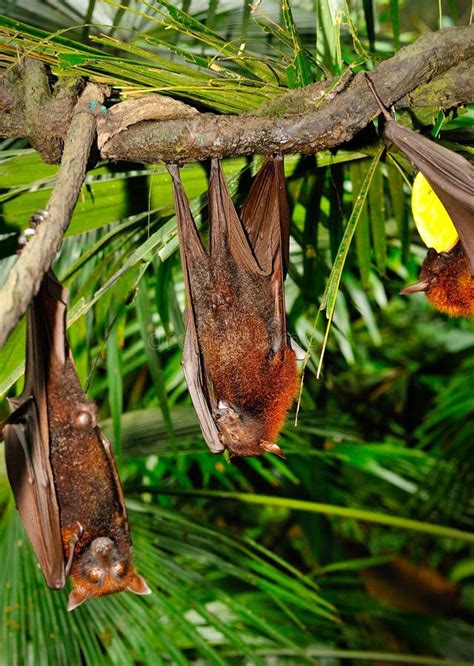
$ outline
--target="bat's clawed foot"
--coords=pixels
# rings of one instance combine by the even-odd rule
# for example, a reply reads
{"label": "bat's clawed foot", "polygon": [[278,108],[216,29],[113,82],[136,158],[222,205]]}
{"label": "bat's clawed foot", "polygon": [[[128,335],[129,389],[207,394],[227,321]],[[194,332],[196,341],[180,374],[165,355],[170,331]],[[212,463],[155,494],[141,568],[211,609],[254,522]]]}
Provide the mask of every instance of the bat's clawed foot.
{"label": "bat's clawed foot", "polygon": [[45,221],[49,214],[47,210],[38,210],[30,219],[29,224],[30,226],[21,233],[18,239],[18,247],[17,254],[20,254],[25,245],[27,244],[31,237],[35,235],[37,227],[41,223]]}
{"label": "bat's clawed foot", "polygon": [[38,210],[30,219],[30,226],[33,230],[37,228],[39,224],[40,224],[45,221],[48,216],[49,216],[49,212],[46,210]]}
{"label": "bat's clawed foot", "polygon": [[32,236],[35,234],[35,230],[30,228],[26,228],[20,235],[18,239],[18,248],[17,253],[19,254]]}

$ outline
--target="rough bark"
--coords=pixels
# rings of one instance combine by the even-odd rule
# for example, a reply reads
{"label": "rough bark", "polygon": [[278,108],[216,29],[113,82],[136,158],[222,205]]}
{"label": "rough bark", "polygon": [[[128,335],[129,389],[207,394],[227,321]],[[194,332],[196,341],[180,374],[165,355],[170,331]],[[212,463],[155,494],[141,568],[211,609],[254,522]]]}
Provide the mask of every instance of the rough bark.
{"label": "rough bark", "polygon": [[[378,114],[378,108],[362,74],[354,75],[349,71],[341,77],[286,93],[251,114],[231,116],[202,113],[169,120],[143,120],[130,126],[125,122],[123,131],[107,133],[99,156],[142,163],[187,161],[255,153],[287,152],[312,153],[337,146],[351,139]],[[82,185],[89,156],[96,134],[96,119],[92,110],[101,113],[96,105],[102,101],[104,91],[90,83],[79,98],[85,84],[83,80],[61,80],[52,86],[42,63],[26,58],[22,64],[7,71],[0,82],[0,137],[26,137],[46,162],[58,162],[62,156],[61,166],[48,207],[49,217],[23,251],[0,293],[0,346],[23,314],[38,289],[42,276],[49,268],[60,245]],[[474,25],[427,34],[377,66],[370,75],[385,106],[430,106],[446,108],[473,101],[471,74],[474,61]]]}
{"label": "rough bark", "polygon": [[62,79],[51,89],[46,69],[42,63],[32,58],[25,58],[19,65],[5,72],[0,82],[0,136],[7,138],[27,138],[30,143],[41,155],[43,160],[48,163],[56,163],[60,161],[65,139],[79,95],[84,86],[84,81],[75,79]]}
{"label": "rough bark", "polygon": [[72,115],[72,119],[66,136],[61,164],[47,208],[48,212],[47,220],[39,226],[36,233],[23,249],[0,292],[0,347],[3,345],[9,334],[25,312],[32,298],[38,291],[44,273],[50,268],[68,225],[84,179],[91,146],[96,136],[96,118],[90,111],[89,102],[103,102],[104,90],[94,84],[88,84]]}
{"label": "rough bark", "polygon": [[[362,76],[349,71],[339,79],[334,79],[287,92],[254,112],[233,116],[202,113],[193,118],[186,117],[173,120],[142,120],[108,140],[101,149],[101,157],[144,163],[163,161],[185,161],[277,151],[292,153],[313,153],[322,149],[333,148],[351,139],[377,115],[378,110]],[[394,104],[398,108],[428,106],[447,108],[473,101],[474,97],[470,73],[474,64],[474,25],[425,34],[414,43],[400,50],[394,57],[382,62],[370,74],[382,99],[387,106]],[[26,137],[47,162],[57,162],[81,85],[80,81],[59,81],[51,92],[43,64],[28,60],[18,69],[9,70],[0,83],[0,137]]]}
{"label": "rough bark", "polygon": [[[137,124],[111,139],[102,149],[102,157],[151,163],[161,161],[185,161],[257,153],[283,152],[290,153],[314,153],[323,149],[333,148],[351,139],[379,113],[362,74],[308,86],[297,91],[292,91],[259,109],[257,113],[228,116],[204,113],[192,118],[156,122],[146,121]],[[389,106],[401,100],[414,106],[427,103],[431,106],[448,107],[473,100],[472,83],[469,79],[468,70],[474,63],[474,26],[453,28],[425,35],[412,44],[400,50],[394,57],[379,64],[370,75],[384,103]]]}

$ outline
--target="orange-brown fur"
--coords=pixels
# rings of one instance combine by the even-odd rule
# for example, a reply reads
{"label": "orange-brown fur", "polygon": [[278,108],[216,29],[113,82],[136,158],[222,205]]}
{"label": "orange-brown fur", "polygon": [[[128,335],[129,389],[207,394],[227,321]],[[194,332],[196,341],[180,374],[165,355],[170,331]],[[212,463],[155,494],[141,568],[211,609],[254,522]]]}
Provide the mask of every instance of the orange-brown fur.
{"label": "orange-brown fur", "polygon": [[[74,366],[68,357],[64,365],[53,358],[49,367],[49,376],[47,385],[49,429],[50,433],[50,456],[60,513],[61,529],[65,562],[69,557],[71,540],[80,535],[74,549],[74,557],[71,572],[72,580],[85,596],[100,596],[126,589],[136,574],[131,564],[131,544],[126,517],[120,503],[116,482],[110,459],[103,446],[96,423],[96,406],[83,395]],[[96,565],[87,550],[95,539],[109,537],[113,543],[113,561],[121,563],[120,570],[123,574],[115,578],[106,574],[98,583],[90,579],[90,569]]]}
{"label": "orange-brown fur", "polygon": [[466,255],[459,242],[456,247],[448,253],[437,254],[433,249],[428,252],[421,271],[420,278],[427,281],[429,285],[426,290],[426,296],[435,306],[439,310],[455,317],[459,316],[470,317],[474,316],[474,278],[471,273]]}
{"label": "orange-brown fur", "polygon": [[245,446],[233,453],[244,455],[263,453],[264,449],[258,450],[261,441],[273,442],[281,429],[287,412],[293,401],[296,390],[297,378],[295,353],[288,347],[286,340],[282,340],[277,350],[273,349],[276,332],[281,328],[281,322],[274,319],[274,302],[269,278],[253,274],[234,260],[230,252],[220,254],[210,262],[209,269],[196,262],[191,273],[191,282],[193,297],[193,308],[199,340],[205,364],[218,399],[232,404],[253,419],[248,429],[248,451]]}

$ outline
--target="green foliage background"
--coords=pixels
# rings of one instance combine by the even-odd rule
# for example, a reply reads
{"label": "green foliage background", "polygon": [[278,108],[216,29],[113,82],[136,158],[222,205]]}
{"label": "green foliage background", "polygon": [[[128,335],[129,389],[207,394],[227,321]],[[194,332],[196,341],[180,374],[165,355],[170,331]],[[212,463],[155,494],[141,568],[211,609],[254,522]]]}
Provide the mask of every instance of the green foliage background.
{"label": "green foliage background", "polygon": [[[208,453],[190,403],[180,365],[183,330],[184,285],[179,264],[170,181],[162,165],[98,164],[89,174],[54,270],[70,290],[69,335],[80,378],[100,409],[102,426],[114,444],[129,505],[137,566],[155,593],[146,599],[123,594],[89,603],[68,615],[65,593],[48,591],[22,532],[2,466],[0,470],[0,556],[1,662],[8,664],[338,664],[359,663],[468,664],[474,652],[473,459],[473,324],[437,314],[422,296],[398,297],[401,286],[416,279],[425,250],[414,232],[409,206],[411,168],[395,151],[382,155],[374,132],[353,146],[312,157],[288,156],[285,163],[292,218],[291,268],[287,286],[288,328],[309,353],[297,427],[292,414],[281,438],[286,460],[268,456],[229,463]],[[469,22],[469,2],[337,1],[227,1],[55,2],[2,0],[0,59],[7,69],[26,53],[49,64],[55,77],[85,76],[112,84],[124,98],[153,91],[172,95],[205,110],[228,113],[246,112],[294,87],[352,68],[368,70],[428,29]],[[48,200],[57,167],[45,165],[23,140],[2,142],[0,283],[13,263],[17,234]],[[472,108],[445,115],[431,108],[414,120],[418,128],[472,157]],[[19,325],[0,354],[0,395],[20,391],[24,348],[24,322]],[[182,175],[196,218],[206,223],[207,164],[189,164]],[[240,201],[260,158],[225,161],[231,192]],[[425,588],[408,584],[393,562],[410,562],[429,583]],[[327,346],[319,379],[317,372],[327,331]],[[463,143],[452,132],[463,128]],[[355,233],[345,258],[347,237]],[[364,208],[353,206],[360,193]]]}

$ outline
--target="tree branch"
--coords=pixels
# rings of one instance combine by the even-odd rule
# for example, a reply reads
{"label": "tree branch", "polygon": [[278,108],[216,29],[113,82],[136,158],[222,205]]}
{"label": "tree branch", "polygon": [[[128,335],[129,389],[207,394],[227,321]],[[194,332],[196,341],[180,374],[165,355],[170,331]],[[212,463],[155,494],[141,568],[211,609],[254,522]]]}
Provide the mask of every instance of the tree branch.
{"label": "tree branch", "polygon": [[[101,157],[144,163],[163,161],[187,161],[274,151],[312,153],[322,149],[333,148],[351,139],[377,115],[378,110],[363,78],[349,71],[339,80],[335,78],[286,93],[252,113],[231,116],[201,113],[192,118],[181,118],[173,120],[135,120],[135,124],[105,141],[101,151]],[[474,25],[428,33],[376,67],[371,76],[382,99],[387,106],[410,107],[428,106],[447,108],[473,101],[471,74],[474,63]],[[59,161],[61,146],[71,119],[81,81],[67,79],[58,81],[51,92],[43,64],[27,59],[23,68],[10,70],[0,82],[0,137],[26,137],[47,162]]]}
{"label": "tree branch", "polygon": [[[301,153],[312,153],[337,146],[349,140],[378,114],[378,108],[361,73],[353,77],[349,74],[340,80],[334,79],[290,92],[264,106],[255,113],[230,116],[203,113],[191,118],[140,122],[110,139],[102,148],[102,157],[145,163],[198,160],[214,157],[231,157],[245,154],[278,152]],[[447,107],[473,100],[472,84],[467,73],[474,63],[474,26],[447,29],[424,35],[411,45],[400,50],[394,57],[379,64],[370,75],[385,105],[390,106],[399,100]]]}
{"label": "tree branch", "polygon": [[[115,114],[115,129],[107,134],[107,122],[102,119],[104,143],[101,151],[102,157],[145,163],[184,161],[255,153],[286,152],[312,153],[337,146],[350,139],[378,114],[378,108],[361,73],[353,77],[349,70],[342,77],[289,92],[259,109],[256,113],[237,116],[216,115],[211,113],[191,114],[188,106],[185,116],[172,120],[142,120],[133,125],[118,122],[121,113]],[[52,91],[43,65],[27,58],[22,66],[7,72],[0,84],[0,136],[26,137],[48,162],[58,161],[65,138],[62,162],[48,206],[49,217],[23,251],[0,292],[0,347],[25,311],[31,299],[37,293],[43,275],[49,268],[60,245],[82,185],[91,146],[96,134],[96,119],[88,105],[90,101],[103,102],[104,90],[90,83],[76,105],[82,81],[58,82]],[[385,105],[429,105],[447,108],[473,100],[470,72],[474,63],[474,25],[427,34],[377,66],[370,75]],[[161,108],[157,117],[166,117]]]}
{"label": "tree branch", "polygon": [[69,222],[83,183],[91,147],[96,134],[96,119],[90,108],[90,102],[103,102],[105,89],[94,84],[88,84],[75,108],[64,145],[62,161],[47,208],[49,214],[47,220],[39,226],[37,232],[24,248],[16,263],[11,270],[5,283],[0,291],[0,348],[26,310],[34,295],[38,292],[43,275],[50,268]]}
{"label": "tree branch", "polygon": [[41,155],[43,160],[48,163],[56,163],[60,162],[64,142],[80,92],[84,87],[84,82],[79,79],[60,79],[51,90],[46,69],[41,62],[32,58],[25,58],[17,66],[6,71],[0,80],[0,136],[7,138],[27,138],[29,142]]}

